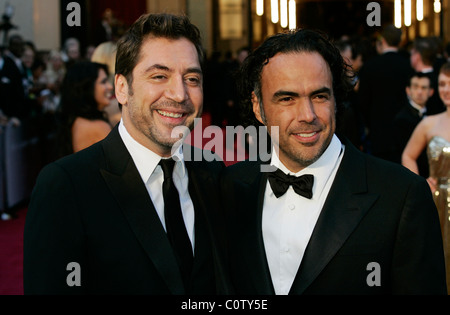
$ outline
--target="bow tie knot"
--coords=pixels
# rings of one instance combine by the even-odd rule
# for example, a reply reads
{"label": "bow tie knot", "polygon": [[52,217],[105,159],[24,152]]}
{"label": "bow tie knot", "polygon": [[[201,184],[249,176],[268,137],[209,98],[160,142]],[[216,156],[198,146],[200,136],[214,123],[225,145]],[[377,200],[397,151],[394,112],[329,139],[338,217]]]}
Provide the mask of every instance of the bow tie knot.
{"label": "bow tie knot", "polygon": [[268,178],[269,182],[271,186],[272,190],[277,198],[278,198],[285,194],[289,186],[292,186],[295,192],[300,195],[311,200],[312,196],[312,189],[314,181],[314,176],[310,174],[303,175],[298,177],[286,174],[278,169],[274,172],[269,173]]}

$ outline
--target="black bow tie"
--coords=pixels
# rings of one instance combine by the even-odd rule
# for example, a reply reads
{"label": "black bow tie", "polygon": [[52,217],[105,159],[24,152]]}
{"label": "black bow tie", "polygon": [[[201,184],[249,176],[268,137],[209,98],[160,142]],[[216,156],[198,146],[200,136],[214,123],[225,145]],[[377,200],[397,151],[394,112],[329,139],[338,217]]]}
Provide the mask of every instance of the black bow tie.
{"label": "black bow tie", "polygon": [[278,198],[285,194],[287,190],[291,185],[296,193],[306,198],[311,199],[312,197],[312,188],[314,181],[314,176],[310,174],[303,175],[298,177],[286,174],[278,169],[274,172],[270,172],[268,175],[268,179],[271,186],[272,190],[277,198]]}

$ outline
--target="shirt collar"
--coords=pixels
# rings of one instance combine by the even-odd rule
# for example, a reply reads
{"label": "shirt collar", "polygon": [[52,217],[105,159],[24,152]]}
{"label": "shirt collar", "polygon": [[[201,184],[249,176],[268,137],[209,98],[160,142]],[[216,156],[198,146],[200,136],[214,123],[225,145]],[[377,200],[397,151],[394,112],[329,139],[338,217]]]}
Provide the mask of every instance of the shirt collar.
{"label": "shirt collar", "polygon": [[413,101],[414,100],[409,99],[409,101],[410,105],[418,111],[419,115],[419,116],[423,116],[426,113],[427,109],[424,105],[424,107],[422,107]]}
{"label": "shirt collar", "polygon": [[433,67],[426,67],[424,68],[419,72],[424,73],[429,73],[433,72],[434,68],[433,70]]}
{"label": "shirt collar", "polygon": [[341,142],[336,135],[333,135],[332,139],[328,147],[319,159],[315,162],[307,167],[296,173],[291,172],[279,159],[276,151],[272,146],[272,156],[270,165],[275,166],[285,173],[296,176],[300,176],[306,174],[310,174],[314,175],[313,196],[317,196],[318,199],[321,193],[331,174],[338,164],[340,155],[343,151],[343,146]]}
{"label": "shirt collar", "polygon": [[382,54],[384,54],[390,52],[398,52],[398,48],[394,47],[389,47],[385,48],[382,52]]}
{"label": "shirt collar", "polygon": [[14,54],[8,51],[4,54],[14,61],[18,68],[22,71],[23,71],[23,69],[22,60],[14,55]]}
{"label": "shirt collar", "polygon": [[[128,132],[121,119],[118,129],[121,137],[134,162],[139,173],[144,183],[147,183],[150,177],[155,170],[159,163],[162,157],[147,148],[136,141]],[[182,170],[181,174],[183,177],[186,175],[186,171],[182,146],[181,145],[171,157],[176,161],[176,165],[180,165]]]}

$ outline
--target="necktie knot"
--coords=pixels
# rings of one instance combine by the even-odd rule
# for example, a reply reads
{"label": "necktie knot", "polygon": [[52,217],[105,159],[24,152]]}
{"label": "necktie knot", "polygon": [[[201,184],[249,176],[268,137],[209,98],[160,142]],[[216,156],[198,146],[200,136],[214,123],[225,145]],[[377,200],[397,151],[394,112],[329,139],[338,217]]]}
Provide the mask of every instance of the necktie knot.
{"label": "necktie knot", "polygon": [[173,158],[169,158],[167,159],[161,159],[159,163],[164,173],[164,179],[172,179],[172,175],[175,163],[175,160],[171,159]]}
{"label": "necktie knot", "polygon": [[286,174],[278,169],[274,172],[269,173],[268,178],[269,182],[271,186],[272,190],[277,198],[278,198],[285,194],[289,186],[292,186],[295,192],[300,195],[311,200],[312,196],[312,189],[314,181],[314,176],[310,174],[303,175],[298,177]]}

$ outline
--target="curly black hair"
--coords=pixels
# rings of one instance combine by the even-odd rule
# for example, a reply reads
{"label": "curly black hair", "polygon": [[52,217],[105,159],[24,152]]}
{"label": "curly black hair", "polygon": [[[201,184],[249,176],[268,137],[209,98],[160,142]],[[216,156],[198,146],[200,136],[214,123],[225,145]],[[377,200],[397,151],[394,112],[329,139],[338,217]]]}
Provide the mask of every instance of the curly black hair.
{"label": "curly black hair", "polygon": [[252,91],[261,101],[261,75],[263,67],[270,62],[271,58],[279,53],[304,52],[317,52],[324,58],[331,70],[333,81],[333,90],[336,102],[337,112],[337,125],[339,122],[339,115],[342,111],[343,103],[348,93],[353,87],[351,83],[352,75],[351,68],[343,59],[340,52],[326,35],[320,32],[306,29],[300,29],[298,30],[292,30],[274,35],[266,39],[258,48],[251,52],[242,65],[236,78],[238,82],[242,120],[244,125],[262,125],[256,119],[253,112],[251,98]]}

